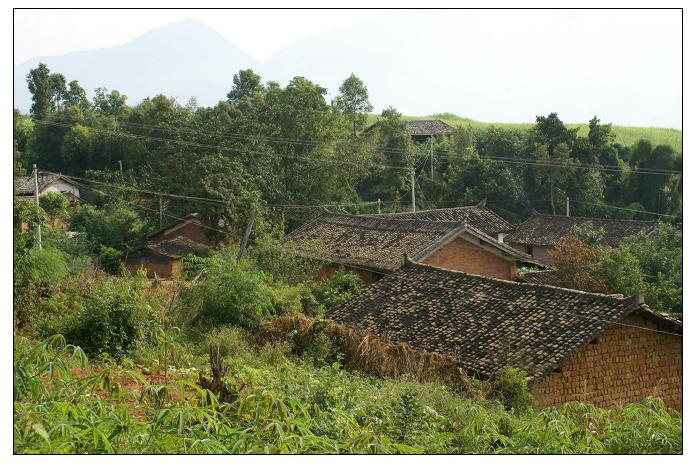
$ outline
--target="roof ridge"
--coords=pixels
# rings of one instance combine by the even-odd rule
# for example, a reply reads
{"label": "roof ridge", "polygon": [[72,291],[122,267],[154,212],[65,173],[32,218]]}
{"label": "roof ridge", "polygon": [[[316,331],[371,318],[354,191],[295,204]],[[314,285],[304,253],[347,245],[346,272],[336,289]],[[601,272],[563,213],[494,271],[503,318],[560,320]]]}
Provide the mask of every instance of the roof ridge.
{"label": "roof ridge", "polygon": [[479,280],[499,282],[511,286],[538,287],[553,289],[561,292],[565,292],[577,294],[594,296],[616,300],[629,302],[635,296],[630,296],[618,297],[614,295],[610,295],[601,293],[596,293],[550,285],[535,283],[529,283],[506,280],[488,276],[478,275],[468,273],[456,270],[447,269],[419,262],[415,262],[409,258],[409,262],[415,266],[419,266],[424,268],[446,273],[459,274],[465,275]]}
{"label": "roof ridge", "polygon": [[344,218],[351,220],[362,221],[372,220],[377,221],[382,221],[393,224],[399,224],[399,225],[412,223],[421,224],[428,224],[429,226],[440,227],[450,226],[452,227],[461,225],[461,222],[451,221],[435,221],[427,220],[409,219],[405,220],[401,219],[393,219],[386,217],[366,215],[359,215],[331,212],[326,212],[317,217],[315,220],[321,220],[323,217],[332,216]]}
{"label": "roof ridge", "polygon": [[413,212],[414,211],[388,212],[379,213],[371,214],[359,214],[359,216],[373,216],[396,215],[401,215],[416,214],[425,212],[440,211],[445,211],[462,209],[485,208],[489,210],[484,204],[476,203],[478,204],[463,206],[459,206],[447,208],[424,209]]}
{"label": "roof ridge", "polygon": [[625,219],[603,218],[592,217],[578,216],[572,216],[558,215],[537,213],[534,215],[530,216],[530,218],[535,217],[546,217],[568,219],[576,219],[593,220],[602,221],[623,222],[646,223],[654,223],[658,220],[643,220]]}

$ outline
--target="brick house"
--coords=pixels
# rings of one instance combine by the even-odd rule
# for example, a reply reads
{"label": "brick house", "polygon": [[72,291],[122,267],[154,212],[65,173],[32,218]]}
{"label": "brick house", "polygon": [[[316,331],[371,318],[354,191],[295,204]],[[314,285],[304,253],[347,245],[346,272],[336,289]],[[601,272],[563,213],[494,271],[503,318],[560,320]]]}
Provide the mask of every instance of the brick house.
{"label": "brick house", "polygon": [[346,268],[357,272],[368,285],[402,266],[404,255],[408,255],[415,261],[476,274],[486,275],[508,280],[515,279],[518,262],[530,262],[530,257],[465,223],[383,218],[374,216],[358,216],[346,214],[325,213],[290,233],[286,238],[286,242],[294,246],[307,256],[316,257],[327,263],[315,277],[322,279],[330,276],[340,268]]}
{"label": "brick house", "polygon": [[508,365],[525,370],[537,407],[548,407],[576,400],[611,408],[642,400],[645,396],[660,396],[670,408],[682,409],[682,322],[652,312],[639,295],[627,298],[579,291],[543,285],[519,283],[437,268],[407,260],[402,267],[364,290],[348,301],[330,310],[326,316],[336,322],[381,336],[390,342],[404,342],[417,349],[449,355],[467,372],[482,379],[493,377]]}
{"label": "brick house", "polygon": [[208,255],[210,248],[205,245],[194,241],[184,236],[177,236],[170,239],[148,244],[137,250],[127,255],[125,259],[125,265],[127,269],[131,274],[135,274],[142,268],[146,269],[148,278],[171,278],[181,274],[183,271],[183,257],[190,255],[194,255],[203,257]]}
{"label": "brick house", "polygon": [[456,222],[465,223],[485,233],[501,242],[507,234],[514,230],[514,226],[501,217],[490,209],[486,207],[486,201],[484,200],[475,205],[451,208],[424,210],[413,212],[407,212],[376,214],[368,214],[368,216],[378,217],[401,220],[414,220],[448,222]]}
{"label": "brick house", "polygon": [[199,218],[197,213],[191,213],[178,219],[148,235],[146,239],[148,244],[155,244],[159,242],[172,239],[176,237],[184,237],[191,241],[213,247],[218,244],[223,240],[225,236],[222,231],[218,232],[208,227],[203,226]]}
{"label": "brick house", "polygon": [[548,215],[535,213],[514,231],[503,238],[505,242],[516,249],[531,255],[535,259],[544,264],[550,264],[550,251],[561,243],[565,238],[573,235],[573,228],[589,225],[596,229],[603,228],[604,234],[601,243],[611,247],[617,247],[624,238],[640,233],[652,233],[657,222],[649,221],[623,220],[560,216]]}

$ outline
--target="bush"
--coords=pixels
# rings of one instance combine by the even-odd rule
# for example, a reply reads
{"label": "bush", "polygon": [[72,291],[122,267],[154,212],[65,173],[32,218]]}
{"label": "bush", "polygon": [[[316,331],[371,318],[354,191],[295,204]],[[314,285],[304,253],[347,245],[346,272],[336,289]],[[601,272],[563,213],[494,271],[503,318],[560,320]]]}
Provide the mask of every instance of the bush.
{"label": "bush", "polygon": [[208,268],[198,284],[186,290],[183,295],[183,303],[188,309],[193,311],[192,321],[200,317],[219,324],[230,324],[253,329],[262,319],[269,319],[274,313],[274,292],[270,286],[271,278],[262,272],[251,270],[245,271],[228,250],[212,255],[209,259]]}
{"label": "bush", "polygon": [[525,373],[512,367],[507,367],[496,380],[493,385],[493,397],[498,400],[508,409],[519,411],[525,411],[531,407],[533,396],[529,390]]}
{"label": "bush", "polygon": [[300,256],[291,243],[283,242],[279,241],[268,235],[266,235],[257,239],[253,246],[249,250],[249,257],[257,269],[268,274],[272,275],[275,280],[290,285],[295,285],[308,280],[319,267],[317,262]]}
{"label": "bush", "polygon": [[127,354],[140,341],[151,338],[157,323],[154,310],[145,296],[144,283],[141,277],[119,279],[107,278],[93,284],[86,293],[82,295],[81,307],[72,307],[76,312],[66,320],[63,334],[69,343],[80,346],[84,351],[93,356],[105,353],[117,359]]}
{"label": "bush", "polygon": [[314,316],[321,315],[327,310],[350,299],[354,295],[364,287],[364,283],[357,274],[341,269],[329,278],[315,285],[311,290],[311,294],[306,296],[307,313]]}
{"label": "bush", "polygon": [[124,253],[108,246],[100,245],[98,257],[101,268],[106,272],[113,275],[122,275],[125,269],[122,259]]}
{"label": "bush", "polygon": [[37,248],[19,249],[14,255],[13,283],[14,313],[17,324],[21,326],[28,321],[33,304],[44,297],[48,297],[53,289],[68,275],[68,264],[65,254],[54,248],[45,248],[41,250]]}

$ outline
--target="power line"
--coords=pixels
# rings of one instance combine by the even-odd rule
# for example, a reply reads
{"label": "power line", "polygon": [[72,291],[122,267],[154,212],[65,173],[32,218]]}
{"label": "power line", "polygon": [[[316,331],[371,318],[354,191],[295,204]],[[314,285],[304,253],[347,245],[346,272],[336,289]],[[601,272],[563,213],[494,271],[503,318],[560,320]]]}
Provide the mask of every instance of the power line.
{"label": "power line", "polygon": [[[520,159],[511,157],[479,155],[479,159],[487,159],[492,161],[505,163],[546,167],[554,167],[604,171],[618,173],[627,172],[619,166],[595,164],[569,163],[562,163],[549,160]],[[208,148],[222,149],[218,146],[193,142],[136,134],[129,132],[115,132],[97,128],[87,125],[82,125],[89,129],[113,134],[158,141],[170,141],[175,143]],[[258,138],[267,142],[271,142],[312,146],[321,146],[326,142],[316,141],[267,137],[255,135],[240,135],[236,138]],[[637,168],[627,171],[636,174],[661,175],[669,175],[682,176],[683,172],[674,170],[647,168]],[[131,125],[139,128],[164,131],[177,132],[177,129],[171,129],[134,123],[118,122],[124,125]],[[235,137],[230,135],[183,128],[188,132],[200,134],[227,137]],[[404,150],[391,149],[390,148],[374,148],[378,152],[397,154],[406,154]],[[67,128],[73,127],[68,124],[43,120],[36,120],[35,122]],[[454,155],[461,159],[470,159],[469,155],[448,150],[443,154]],[[408,168],[400,166],[391,166],[372,163],[376,167],[408,170]],[[316,161],[316,159],[309,159],[301,157],[276,153],[284,157]],[[347,161],[332,161],[361,167],[359,164]],[[250,154],[266,154],[268,153],[248,152]],[[350,140],[346,139],[332,142],[336,143]],[[66,119],[71,122],[80,122],[75,120]],[[224,150],[231,151],[235,150],[225,148]],[[327,140],[329,144],[333,140]]]}
{"label": "power line", "polygon": [[599,203],[593,203],[574,200],[568,200],[571,202],[580,204],[589,205],[608,208],[629,211],[641,213],[646,214],[661,216],[673,218],[681,219],[682,217],[674,215],[666,214],[659,213],[634,209],[622,207],[607,205]]}

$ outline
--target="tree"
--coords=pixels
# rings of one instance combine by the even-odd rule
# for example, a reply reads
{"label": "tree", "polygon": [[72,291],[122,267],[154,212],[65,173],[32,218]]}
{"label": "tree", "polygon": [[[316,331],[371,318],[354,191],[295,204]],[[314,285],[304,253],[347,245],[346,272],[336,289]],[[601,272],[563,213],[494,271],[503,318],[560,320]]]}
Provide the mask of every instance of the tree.
{"label": "tree", "polygon": [[54,98],[54,87],[51,78],[51,73],[48,67],[44,63],[39,63],[38,67],[30,70],[26,78],[29,90],[32,95],[32,103],[30,112],[35,119],[42,119],[50,112],[54,109],[53,104]]}
{"label": "tree", "polygon": [[106,88],[100,87],[96,89],[92,104],[95,111],[97,111],[104,115],[111,116],[116,116],[120,114],[125,110],[127,97],[116,90],[109,92]]}
{"label": "tree", "polygon": [[74,105],[80,108],[81,110],[86,111],[90,109],[90,104],[87,98],[85,90],[80,86],[77,80],[73,80],[68,84],[68,88],[66,94],[65,103]]}
{"label": "tree", "polygon": [[248,69],[244,70],[240,70],[233,78],[233,87],[227,95],[228,102],[236,102],[246,97],[250,97],[262,90],[261,77],[254,73],[252,69]]}
{"label": "tree", "polygon": [[56,192],[49,192],[39,197],[39,202],[40,206],[44,211],[52,224],[57,219],[63,219],[67,218],[68,214],[69,201],[64,195]]}
{"label": "tree", "polygon": [[600,263],[596,252],[591,246],[575,237],[568,237],[557,247],[550,252],[551,261],[556,271],[559,286],[585,291],[599,293],[606,293],[607,289],[607,282],[600,275],[598,271]]}
{"label": "tree", "polygon": [[361,79],[351,73],[350,77],[344,80],[339,89],[339,94],[332,102],[336,110],[343,114],[352,123],[353,135],[356,136],[358,128],[364,126],[366,119],[366,114],[374,109],[369,101],[368,91]]}

